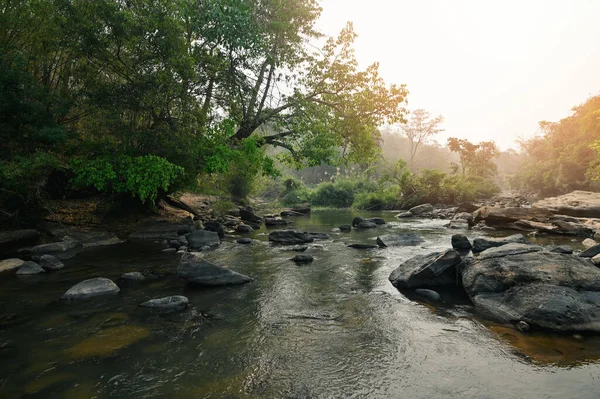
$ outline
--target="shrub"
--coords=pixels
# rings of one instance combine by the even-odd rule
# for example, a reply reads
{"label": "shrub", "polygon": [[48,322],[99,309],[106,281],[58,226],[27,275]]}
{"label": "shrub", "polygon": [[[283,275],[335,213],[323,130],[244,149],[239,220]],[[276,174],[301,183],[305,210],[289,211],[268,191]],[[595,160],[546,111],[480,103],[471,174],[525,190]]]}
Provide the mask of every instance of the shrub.
{"label": "shrub", "polygon": [[349,184],[344,184],[322,183],[316,189],[312,198],[312,204],[320,206],[339,208],[346,208],[351,206],[354,201],[354,187]]}

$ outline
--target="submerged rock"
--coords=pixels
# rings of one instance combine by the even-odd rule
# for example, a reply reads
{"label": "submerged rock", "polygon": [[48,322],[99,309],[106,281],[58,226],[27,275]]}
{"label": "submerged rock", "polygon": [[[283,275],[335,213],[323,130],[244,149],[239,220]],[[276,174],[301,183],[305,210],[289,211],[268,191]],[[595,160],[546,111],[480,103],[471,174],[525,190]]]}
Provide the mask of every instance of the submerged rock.
{"label": "submerged rock", "polygon": [[269,241],[280,244],[291,245],[309,243],[314,241],[314,237],[311,236],[303,232],[296,230],[277,230],[269,233]]}
{"label": "submerged rock", "polygon": [[134,281],[142,281],[146,279],[144,275],[142,273],[138,272],[127,272],[129,273],[125,273],[120,276],[120,279]]}
{"label": "submerged rock", "polygon": [[242,244],[250,244],[252,243],[252,239],[250,238],[244,237],[242,238],[238,238],[236,241],[237,243]]}
{"label": "submerged rock", "polygon": [[473,242],[473,252],[481,252],[485,250],[490,248],[497,247],[511,243],[519,243],[526,244],[525,237],[521,234],[516,234],[510,236],[499,238],[492,238],[488,237],[484,238],[476,238]]}
{"label": "submerged rock", "polygon": [[265,221],[264,219],[265,226],[286,226],[290,224],[290,222],[286,220],[279,218],[265,218]]}
{"label": "submerged rock", "polygon": [[64,268],[65,266],[60,260],[55,257],[51,255],[44,255],[40,257],[39,263],[42,268],[46,270],[58,270]]}
{"label": "submerged rock", "polygon": [[461,250],[468,250],[472,248],[472,245],[468,238],[463,234],[456,234],[452,236],[451,240],[452,246],[454,249]]}
{"label": "submerged rock", "polygon": [[426,299],[428,299],[434,301],[441,301],[441,297],[440,294],[435,291],[428,289],[418,288],[420,289],[415,289],[415,294]]}
{"label": "submerged rock", "polygon": [[38,264],[34,262],[30,261],[23,263],[21,267],[20,266],[16,273],[18,275],[33,275],[45,272],[45,270]]}
{"label": "submerged rock", "polygon": [[204,230],[198,230],[193,232],[186,235],[186,238],[188,242],[188,247],[192,249],[200,249],[206,246],[213,248],[219,246],[221,242],[218,233],[212,231]]}
{"label": "submerged rock", "polygon": [[391,273],[389,277],[390,282],[397,288],[421,288],[441,286],[451,286],[456,285],[457,279],[455,266],[461,262],[461,258],[459,253],[452,249],[441,252],[436,252],[425,255],[418,255],[406,261]]}
{"label": "submerged rock", "polygon": [[370,218],[366,220],[373,223],[375,223],[377,225],[382,225],[386,224],[385,220],[383,218],[373,217],[375,218]]}
{"label": "submerged rock", "polygon": [[366,220],[361,222],[356,226],[356,228],[361,229],[365,229],[376,228],[378,225],[375,223]]}
{"label": "submerged rock", "polygon": [[374,249],[380,247],[377,245],[371,244],[353,243],[352,244],[348,244],[347,247],[357,249]]}
{"label": "submerged rock", "polygon": [[112,280],[105,278],[99,277],[85,280],[73,286],[65,292],[61,299],[84,299],[97,296],[106,295],[113,295],[119,293],[120,289]]}
{"label": "submerged rock", "polygon": [[189,282],[197,284],[210,286],[225,285],[244,284],[252,281],[252,278],[234,271],[225,267],[215,265],[203,259],[199,256],[193,253],[188,252],[183,255],[177,268],[177,276],[184,279]]}
{"label": "submerged rock", "polygon": [[312,255],[308,254],[297,254],[292,259],[294,262],[299,263],[309,263],[313,261],[314,259]]}
{"label": "submerged rock", "polygon": [[149,308],[163,310],[183,310],[189,306],[189,302],[188,298],[184,296],[176,295],[177,296],[172,296],[154,299],[144,302],[138,306]]}
{"label": "submerged rock", "polygon": [[422,238],[412,233],[407,233],[405,234],[390,234],[378,236],[376,242],[380,247],[403,246],[415,246],[420,244],[424,242]]}
{"label": "submerged rock", "polygon": [[7,259],[0,261],[0,272],[11,271],[17,269],[23,265],[26,262],[22,260],[17,258],[10,258],[12,259]]}
{"label": "submerged rock", "polygon": [[39,245],[32,248],[31,253],[32,260],[39,260],[44,255],[51,255],[61,260],[70,259],[83,250],[83,244],[79,241],[67,238],[62,241],[53,243]]}
{"label": "submerged rock", "polygon": [[351,225],[346,224],[344,225],[339,226],[339,230],[342,232],[350,232],[352,227]]}

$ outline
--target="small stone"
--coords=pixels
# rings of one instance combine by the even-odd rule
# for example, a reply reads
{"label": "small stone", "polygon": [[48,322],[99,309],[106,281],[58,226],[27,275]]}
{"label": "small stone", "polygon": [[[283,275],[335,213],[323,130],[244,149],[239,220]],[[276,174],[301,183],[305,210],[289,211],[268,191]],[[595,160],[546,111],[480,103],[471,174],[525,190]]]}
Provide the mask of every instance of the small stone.
{"label": "small stone", "polygon": [[144,275],[142,273],[138,272],[127,272],[129,273],[125,273],[119,277],[124,280],[137,281],[141,281],[146,279]]}
{"label": "small stone", "polygon": [[301,263],[309,263],[313,261],[314,259],[312,255],[306,254],[298,254],[292,259],[294,262]]}
{"label": "small stone", "polygon": [[307,250],[308,248],[308,246],[306,245],[296,245],[290,249],[293,251],[298,252],[303,252]]}
{"label": "small stone", "polygon": [[178,250],[175,248],[165,248],[167,249],[163,249],[162,252],[175,252]]}
{"label": "small stone", "polygon": [[342,232],[350,232],[351,230],[351,226],[347,224],[339,226],[339,230]]}
{"label": "small stone", "polygon": [[529,331],[530,327],[528,323],[524,321],[519,321],[516,325],[517,329],[522,332],[526,332]]}
{"label": "small stone", "polygon": [[184,296],[177,295],[161,298],[153,299],[140,304],[141,307],[151,308],[155,309],[164,310],[181,310],[186,308],[189,304],[188,298]]}
{"label": "small stone", "polygon": [[239,244],[250,244],[252,243],[252,239],[251,238],[243,237],[244,238],[240,238],[235,241]]}
{"label": "small stone", "polygon": [[39,263],[42,268],[46,270],[58,270],[64,268],[64,264],[58,259],[55,257],[51,255],[44,255],[40,257]]}
{"label": "small stone", "polygon": [[23,263],[23,265],[17,270],[16,274],[19,275],[32,275],[42,273],[46,271],[38,264],[34,262],[30,261],[27,262]]}

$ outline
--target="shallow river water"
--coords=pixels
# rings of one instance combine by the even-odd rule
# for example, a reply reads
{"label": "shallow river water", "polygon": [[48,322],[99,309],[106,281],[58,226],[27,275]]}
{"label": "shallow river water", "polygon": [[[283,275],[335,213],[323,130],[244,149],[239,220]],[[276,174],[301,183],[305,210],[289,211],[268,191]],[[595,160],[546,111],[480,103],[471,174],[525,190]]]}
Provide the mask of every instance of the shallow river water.
{"label": "shallow river water", "polygon": [[[400,222],[390,213],[368,213],[391,222],[377,229],[348,233],[331,232],[334,227],[352,221],[353,212],[322,211],[294,220],[293,227],[306,231],[331,233],[331,240],[314,241],[307,252],[316,257],[314,263],[300,266],[289,260],[296,253],[269,244],[265,229],[252,233],[253,244],[245,246],[228,237],[218,249],[203,254],[208,260],[254,277],[252,284],[221,288],[191,288],[173,274],[180,255],[164,252],[155,244],[130,243],[87,251],[67,261],[64,270],[37,276],[0,275],[0,397],[77,398],[428,398],[600,398],[600,338],[586,335],[582,339],[541,333],[520,334],[510,327],[476,319],[467,303],[438,308],[409,300],[388,283],[388,274],[409,256],[448,248],[453,231],[443,228],[444,221],[417,220]],[[69,287],[83,279],[100,276],[112,279],[122,288],[117,297],[68,302],[57,300]],[[366,250],[348,249],[344,244],[355,242],[371,243],[378,234],[407,231],[418,233],[427,240],[423,246]],[[137,306],[143,301],[170,295],[186,295],[192,306],[182,313],[159,315]],[[157,278],[141,282],[124,283],[117,278],[128,271],[152,272]]]}

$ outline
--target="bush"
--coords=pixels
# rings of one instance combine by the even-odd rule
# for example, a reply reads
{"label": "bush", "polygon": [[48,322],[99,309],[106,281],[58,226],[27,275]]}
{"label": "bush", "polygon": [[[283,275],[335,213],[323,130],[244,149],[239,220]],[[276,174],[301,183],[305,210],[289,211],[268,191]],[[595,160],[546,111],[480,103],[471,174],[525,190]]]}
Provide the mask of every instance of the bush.
{"label": "bush", "polygon": [[311,199],[312,205],[337,208],[347,208],[351,206],[354,201],[354,192],[356,188],[348,182],[342,183],[322,183],[318,185]]}

